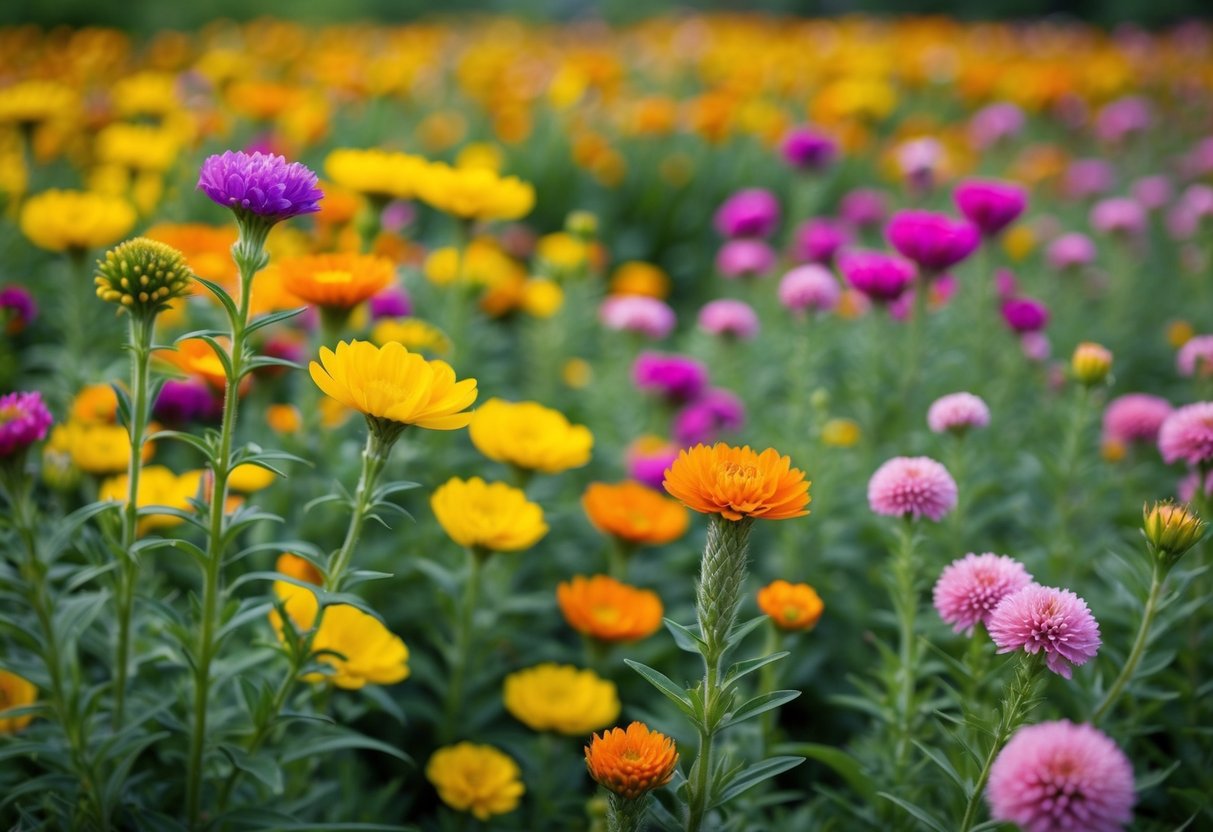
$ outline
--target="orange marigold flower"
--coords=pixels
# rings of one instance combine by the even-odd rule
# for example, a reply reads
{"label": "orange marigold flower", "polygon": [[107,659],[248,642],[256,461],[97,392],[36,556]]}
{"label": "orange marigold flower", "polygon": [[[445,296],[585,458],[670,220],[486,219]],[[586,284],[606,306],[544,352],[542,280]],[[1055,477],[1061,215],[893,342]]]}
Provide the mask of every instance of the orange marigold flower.
{"label": "orange marigold flower", "polygon": [[663,614],[663,604],[655,592],[630,586],[605,575],[597,575],[592,577],[576,576],[570,581],[558,584],[556,592],[559,606],[566,620],[572,628],[585,635],[606,642],[636,641],[650,636],[660,628]]}
{"label": "orange marigold flower", "polygon": [[674,741],[639,722],[632,722],[626,730],[616,727],[599,735],[595,734],[584,752],[587,768],[591,777],[609,791],[628,799],[637,799],[652,790],[665,785],[671,780],[679,758]]}
{"label": "orange marigold flower", "polygon": [[389,260],[375,256],[349,253],[336,253],[305,256],[283,259],[278,264],[287,291],[311,304],[323,307],[350,309],[387,287],[395,278],[394,266]]}
{"label": "orange marigold flower", "polygon": [[276,571],[304,582],[319,586],[323,583],[323,576],[318,568],[306,559],[292,553],[282,553],[277,559],[275,567]]}
{"label": "orange marigold flower", "polygon": [[793,584],[783,580],[777,580],[758,591],[757,599],[760,610],[771,617],[776,626],[784,630],[810,630],[816,625],[822,614],[824,607],[822,600],[812,586],[803,583]]}
{"label": "orange marigold flower", "polygon": [[627,481],[617,484],[591,483],[582,496],[582,505],[592,524],[602,532],[635,544],[661,545],[679,539],[686,531],[689,524],[689,515],[684,506],[634,481]]}
{"label": "orange marigold flower", "polygon": [[809,484],[801,470],[791,467],[791,459],[770,448],[758,454],[747,445],[740,448],[719,443],[710,447],[701,444],[682,451],[665,474],[665,490],[693,510],[704,514],[716,514],[733,521],[748,517],[778,520],[808,515]]}

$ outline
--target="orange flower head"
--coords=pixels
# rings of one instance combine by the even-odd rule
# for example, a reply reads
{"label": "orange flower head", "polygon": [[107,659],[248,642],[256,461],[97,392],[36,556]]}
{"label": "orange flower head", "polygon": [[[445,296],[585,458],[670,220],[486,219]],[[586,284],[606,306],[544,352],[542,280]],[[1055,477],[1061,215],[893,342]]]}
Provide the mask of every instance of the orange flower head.
{"label": "orange flower head", "polygon": [[604,575],[597,575],[592,577],[576,576],[570,581],[558,584],[556,592],[559,606],[566,620],[572,628],[581,633],[603,642],[629,642],[647,638],[661,627],[663,608],[660,598],[655,592],[636,588]]}
{"label": "orange flower head", "polygon": [[684,506],[634,481],[627,481],[617,484],[591,483],[582,497],[582,505],[592,524],[600,531],[634,544],[661,545],[679,539],[686,531],[689,524],[689,515]]}
{"label": "orange flower head", "polygon": [[747,445],[740,448],[719,443],[710,447],[701,444],[682,451],[665,474],[665,490],[693,510],[704,514],[717,514],[733,522],[746,517],[779,520],[808,515],[809,484],[801,470],[791,467],[791,459],[770,448],[758,454]]}
{"label": "orange flower head", "polygon": [[793,584],[783,580],[777,580],[758,591],[757,595],[758,605],[762,612],[768,615],[776,626],[784,630],[808,630],[813,628],[819,620],[824,608],[823,602],[812,586],[803,583]]}
{"label": "orange flower head", "polygon": [[323,583],[323,576],[318,568],[306,559],[292,553],[282,553],[277,559],[275,567],[276,571],[305,582],[318,586]]}
{"label": "orange flower head", "polygon": [[389,260],[375,256],[348,253],[314,255],[283,259],[278,265],[283,277],[283,284],[288,292],[316,306],[343,309],[350,309],[387,287],[395,278],[394,266]]}
{"label": "orange flower head", "polygon": [[595,734],[585,749],[586,765],[591,777],[609,791],[628,799],[637,799],[652,790],[665,785],[671,780],[679,758],[674,741],[639,722],[632,722],[626,730],[616,727],[599,735]]}

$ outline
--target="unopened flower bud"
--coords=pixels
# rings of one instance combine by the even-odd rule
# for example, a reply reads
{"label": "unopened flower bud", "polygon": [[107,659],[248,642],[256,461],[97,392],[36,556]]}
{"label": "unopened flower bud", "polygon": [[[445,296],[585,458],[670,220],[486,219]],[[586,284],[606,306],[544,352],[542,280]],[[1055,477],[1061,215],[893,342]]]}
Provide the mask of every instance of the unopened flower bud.
{"label": "unopened flower bud", "polygon": [[1085,386],[1093,386],[1104,382],[1108,376],[1113,362],[1113,356],[1111,352],[1101,345],[1091,342],[1083,342],[1078,345],[1074,351],[1071,363],[1073,377]]}
{"label": "unopened flower bud", "polygon": [[584,241],[589,241],[595,238],[598,232],[598,219],[594,213],[587,211],[573,211],[566,217],[565,227],[567,232],[580,238]]}
{"label": "unopened flower bud", "polygon": [[125,242],[108,251],[103,261],[98,261],[95,281],[98,297],[105,301],[120,304],[134,315],[154,315],[166,308],[171,301],[187,293],[192,274],[183,254],[175,248],[154,240],[140,237]]}
{"label": "unopened flower bud", "polygon": [[1143,508],[1143,530],[1148,542],[1156,555],[1170,565],[1176,561],[1202,538],[1207,524],[1189,507],[1166,502],[1160,502]]}

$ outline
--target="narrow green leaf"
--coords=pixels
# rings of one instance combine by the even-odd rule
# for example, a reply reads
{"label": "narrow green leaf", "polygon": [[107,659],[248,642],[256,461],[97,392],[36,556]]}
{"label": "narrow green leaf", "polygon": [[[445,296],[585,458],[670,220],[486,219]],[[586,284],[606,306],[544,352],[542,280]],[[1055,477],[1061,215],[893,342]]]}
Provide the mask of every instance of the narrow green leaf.
{"label": "narrow green leaf", "polygon": [[763,624],[769,617],[765,615],[761,615],[754,618],[736,625],[731,630],[726,640],[726,644],[730,647],[736,646],[738,644],[755,629]]}
{"label": "narrow green leaf", "polygon": [[304,741],[282,751],[278,758],[284,765],[308,757],[323,758],[325,754],[343,750],[372,750],[381,752],[408,764],[413,764],[412,758],[403,751],[396,747],[351,730],[347,730],[339,733],[328,732],[323,734],[308,736]]}
{"label": "narrow green leaf", "polygon": [[779,756],[760,761],[744,769],[729,781],[728,785],[718,794],[713,802],[714,807],[727,803],[746,791],[763,782],[795,767],[804,762],[805,757],[793,756]]}
{"label": "narrow green leaf", "polygon": [[668,618],[663,618],[663,623],[674,639],[677,646],[683,651],[695,654],[701,654],[706,644],[699,635],[689,628]]}
{"label": "narrow green leaf", "polygon": [[802,755],[826,765],[841,777],[853,791],[860,795],[869,805],[876,805],[876,794],[873,788],[872,779],[855,758],[840,748],[814,743],[779,744],[774,750],[783,753]]}
{"label": "narrow green leaf", "polygon": [[724,727],[742,722],[772,710],[797,698],[802,694],[800,690],[779,690],[768,693],[760,694],[745,702],[725,718],[720,727]]}
{"label": "narrow green leaf", "polygon": [[878,796],[897,805],[922,823],[936,832],[949,832],[948,828],[926,810],[908,801],[884,791],[878,793]]}
{"label": "narrow green leaf", "polygon": [[728,688],[747,675],[769,664],[780,660],[789,655],[789,651],[780,651],[769,655],[736,663],[729,668],[723,683],[723,688]]}
{"label": "narrow green leaf", "polygon": [[648,681],[668,698],[679,706],[688,715],[692,715],[692,704],[684,689],[677,685],[665,675],[658,671],[639,662],[629,659],[624,659],[625,663]]}

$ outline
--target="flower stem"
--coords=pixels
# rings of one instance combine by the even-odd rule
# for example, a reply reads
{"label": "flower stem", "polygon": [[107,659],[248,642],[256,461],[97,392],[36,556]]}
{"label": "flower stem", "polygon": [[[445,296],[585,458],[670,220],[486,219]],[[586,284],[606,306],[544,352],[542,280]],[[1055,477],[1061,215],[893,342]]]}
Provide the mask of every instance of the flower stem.
{"label": "flower stem", "polygon": [[1150,589],[1145,604],[1140,625],[1130,653],[1123,666],[1120,673],[1092,714],[1090,720],[1092,724],[1098,723],[1110,710],[1133,677],[1145,651],[1153,621],[1157,613],[1167,573],[1158,557],[1155,556]]}
{"label": "flower stem", "polygon": [[900,529],[898,546],[895,551],[891,569],[892,601],[898,624],[899,636],[898,665],[894,681],[893,690],[897,720],[894,766],[894,781],[900,784],[908,759],[914,723],[914,701],[917,677],[917,643],[915,639],[915,625],[918,606],[917,587],[917,562],[914,549],[915,541],[912,521],[907,517]]}
{"label": "flower stem", "polygon": [[651,798],[647,793],[635,799],[630,799],[610,792],[608,796],[607,827],[607,832],[639,832],[643,829],[648,803]]}
{"label": "flower stem", "polygon": [[[772,621],[767,621],[767,632],[762,654],[764,658],[780,651],[783,645],[783,631]],[[775,710],[769,710],[760,715],[760,725],[763,753],[767,754],[774,741],[775,719]],[[769,694],[776,689],[777,673],[777,662],[772,662],[763,666],[759,672],[759,688],[758,693],[762,695]]]}
{"label": "flower stem", "polygon": [[467,551],[467,575],[456,624],[454,653],[452,662],[450,683],[447,688],[444,704],[444,721],[441,734],[443,745],[451,742],[455,738],[463,696],[467,669],[474,632],[474,617],[477,604],[481,568],[486,557],[485,553],[469,547]]}
{"label": "flower stem", "polygon": [[377,483],[387,460],[394,438],[390,441],[385,441],[374,428],[368,434],[362,455],[362,465],[354,496],[353,510],[342,545],[330,563],[324,583],[325,590],[332,592],[340,591],[344,576],[349,567],[366,519],[370,515]]}

